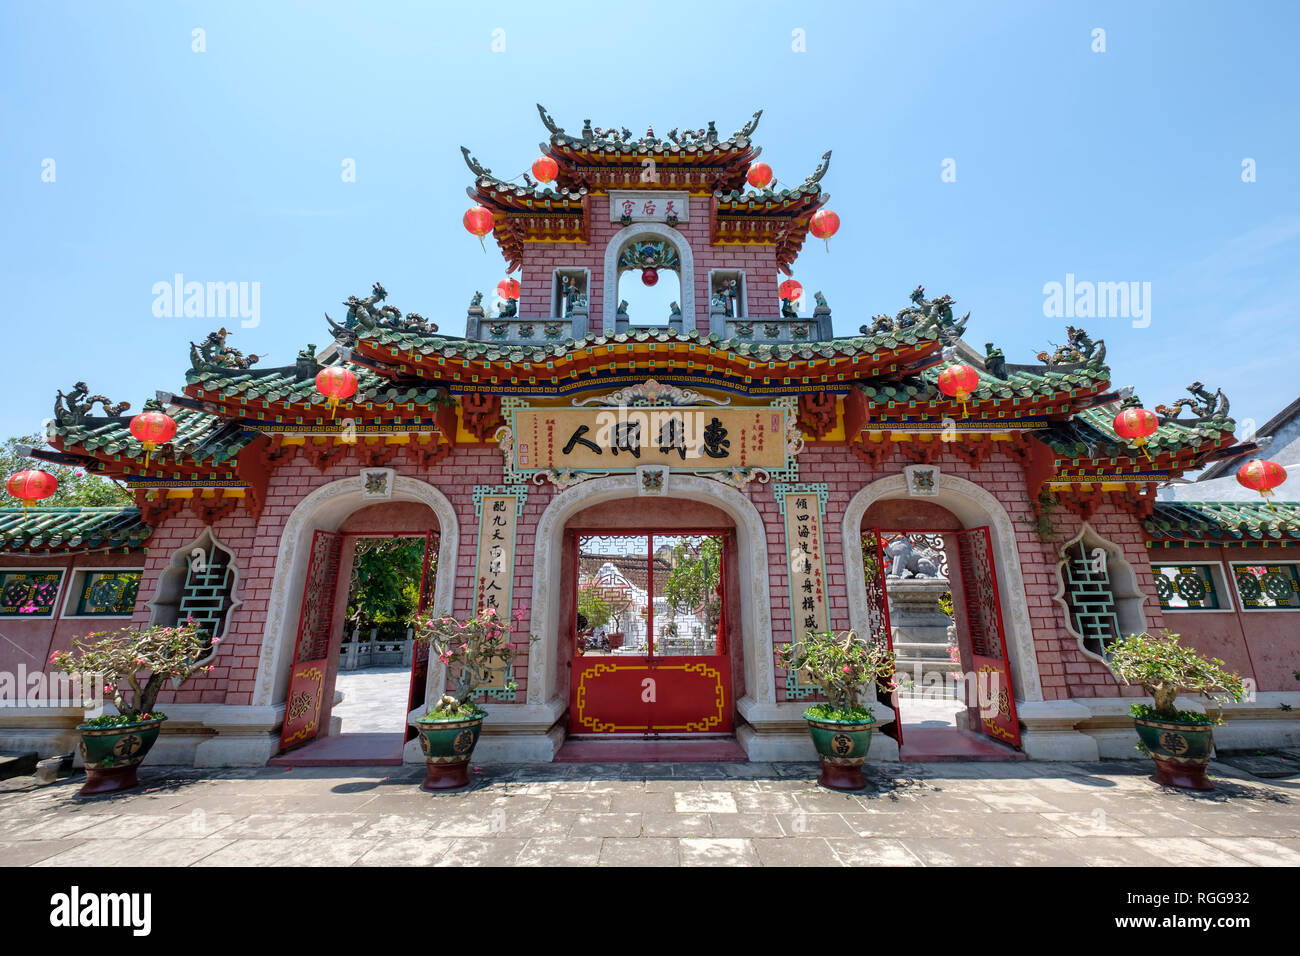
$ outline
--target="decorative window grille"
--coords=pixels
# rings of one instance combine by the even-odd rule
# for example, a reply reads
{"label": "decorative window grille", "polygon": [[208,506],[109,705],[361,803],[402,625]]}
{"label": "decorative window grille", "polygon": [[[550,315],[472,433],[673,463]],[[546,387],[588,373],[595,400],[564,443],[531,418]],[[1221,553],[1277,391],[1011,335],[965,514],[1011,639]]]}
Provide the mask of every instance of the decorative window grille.
{"label": "decorative window grille", "polygon": [[80,577],[74,612],[77,616],[130,616],[134,611],[142,574],[140,570],[87,571]]}
{"label": "decorative window grille", "polygon": [[1224,607],[1212,565],[1173,565],[1153,566],[1155,588],[1162,610],[1218,610]]}
{"label": "decorative window grille", "polygon": [[1105,657],[1108,644],[1122,635],[1108,565],[1109,554],[1105,549],[1098,547],[1088,550],[1081,539],[1064,551],[1064,599],[1072,628],[1081,638],[1086,649],[1099,656]]}
{"label": "decorative window grille", "polygon": [[52,617],[59,592],[63,572],[59,570],[30,571],[7,571],[0,573],[0,617],[26,617],[31,618]]}
{"label": "decorative window grille", "polygon": [[1273,610],[1300,609],[1300,564],[1233,564],[1232,568],[1243,609],[1262,609]]}
{"label": "decorative window grille", "polygon": [[209,539],[206,549],[196,548],[190,554],[184,583],[180,595],[177,618],[179,622],[191,618],[204,627],[210,637],[222,637],[230,608],[234,577],[234,570],[230,561],[230,554]]}

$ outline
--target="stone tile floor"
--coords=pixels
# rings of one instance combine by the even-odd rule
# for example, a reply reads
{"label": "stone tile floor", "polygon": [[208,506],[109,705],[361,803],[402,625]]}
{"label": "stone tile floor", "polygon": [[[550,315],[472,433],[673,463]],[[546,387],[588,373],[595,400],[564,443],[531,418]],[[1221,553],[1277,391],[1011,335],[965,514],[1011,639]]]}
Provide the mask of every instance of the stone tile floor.
{"label": "stone tile floor", "polygon": [[1219,792],[1201,796],[1158,788],[1143,761],[1110,761],[1092,764],[880,764],[869,767],[870,788],[855,795],[819,789],[815,765],[803,763],[484,765],[466,791],[434,795],[419,790],[423,767],[248,769],[144,768],[141,791],[112,797],[79,798],[80,774],[41,788],[29,777],[0,781],[0,864],[12,866],[411,865],[829,865],[1300,866],[1300,778],[1261,779],[1222,763],[1211,766]]}
{"label": "stone tile floor", "polygon": [[333,706],[332,716],[342,718],[342,733],[403,733],[405,729],[411,670],[409,666],[399,667],[378,667],[339,672],[335,689],[343,694],[343,701]]}

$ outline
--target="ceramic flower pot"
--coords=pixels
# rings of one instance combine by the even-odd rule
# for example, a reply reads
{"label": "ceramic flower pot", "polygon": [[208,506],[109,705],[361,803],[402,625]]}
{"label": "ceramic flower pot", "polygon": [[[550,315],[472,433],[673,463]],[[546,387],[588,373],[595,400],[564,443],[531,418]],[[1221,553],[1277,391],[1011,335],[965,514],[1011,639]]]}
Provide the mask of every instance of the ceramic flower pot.
{"label": "ceramic flower pot", "polygon": [[86,769],[87,781],[79,792],[82,796],[113,793],[131,789],[138,785],[137,768],[147,755],[158,738],[160,727],[167,718],[162,716],[127,724],[104,726],[80,725],[76,728],[81,734],[80,752]]}
{"label": "ceramic flower pot", "polygon": [[861,790],[867,785],[862,773],[862,765],[866,758],[875,721],[870,719],[859,721],[836,720],[814,717],[804,713],[810,733],[821,762],[820,784],[831,789],[844,790]]}
{"label": "ceramic flower pot", "polygon": [[473,750],[477,743],[485,715],[481,714],[473,717],[435,718],[428,716],[417,718],[414,722],[427,763],[427,774],[421,789],[432,791],[454,789],[469,785],[468,769]]}
{"label": "ceramic flower pot", "polygon": [[1146,746],[1156,765],[1156,782],[1162,785],[1200,791],[1210,791],[1214,789],[1206,774],[1213,746],[1212,724],[1195,723],[1159,718],[1135,718],[1134,722],[1140,740]]}

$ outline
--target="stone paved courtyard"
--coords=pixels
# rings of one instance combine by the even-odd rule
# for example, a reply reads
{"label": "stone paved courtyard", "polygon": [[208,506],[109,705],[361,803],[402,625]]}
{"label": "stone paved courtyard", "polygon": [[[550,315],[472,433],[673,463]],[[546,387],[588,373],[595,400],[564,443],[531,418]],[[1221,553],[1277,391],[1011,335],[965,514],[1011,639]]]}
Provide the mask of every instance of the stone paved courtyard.
{"label": "stone paved courtyard", "polygon": [[41,788],[29,776],[0,782],[0,864],[54,866],[129,864],[175,866],[260,865],[868,865],[1263,866],[1300,866],[1300,778],[1261,779],[1218,762],[1211,767],[1220,791],[1206,796],[1157,788],[1142,760],[1091,764],[887,764],[870,767],[871,788],[853,796],[819,789],[812,764],[664,764],[483,766],[466,792],[432,795],[418,790],[423,767],[366,768],[142,769],[143,790],[114,797],[78,798],[81,774]]}

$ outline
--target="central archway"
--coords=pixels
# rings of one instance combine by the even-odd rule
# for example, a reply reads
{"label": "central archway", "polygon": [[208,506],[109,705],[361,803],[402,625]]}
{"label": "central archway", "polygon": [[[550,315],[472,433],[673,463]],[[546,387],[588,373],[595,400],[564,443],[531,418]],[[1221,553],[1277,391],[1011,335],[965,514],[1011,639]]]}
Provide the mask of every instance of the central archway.
{"label": "central archway", "polygon": [[610,239],[605,250],[603,268],[602,329],[612,329],[616,327],[619,275],[619,256],[629,242],[638,239],[664,239],[672,244],[680,258],[678,273],[680,280],[680,301],[683,323],[682,331],[687,332],[694,329],[696,322],[695,299],[695,278],[693,252],[685,236],[677,230],[659,223],[648,222],[634,224],[623,228]]}

